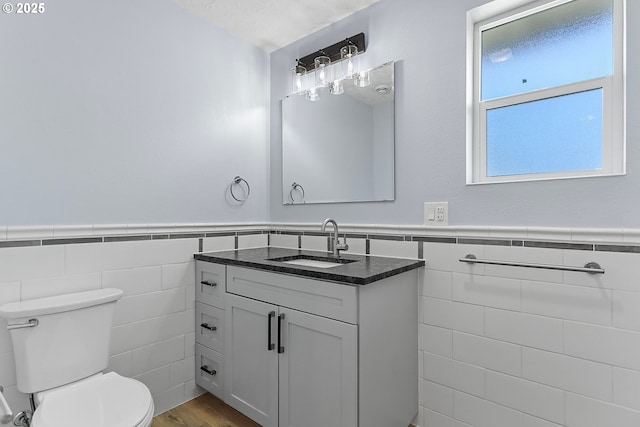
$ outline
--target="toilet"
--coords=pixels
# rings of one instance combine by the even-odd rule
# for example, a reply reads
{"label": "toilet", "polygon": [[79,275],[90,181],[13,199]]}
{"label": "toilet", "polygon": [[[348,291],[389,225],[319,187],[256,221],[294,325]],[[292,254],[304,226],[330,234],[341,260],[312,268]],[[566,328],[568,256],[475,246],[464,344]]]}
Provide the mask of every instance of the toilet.
{"label": "toilet", "polygon": [[13,345],[18,390],[31,395],[36,408],[30,427],[147,427],[151,426],[154,410],[154,403],[150,392],[144,384],[134,379],[124,377],[114,372],[102,373],[108,364],[110,334],[116,301],[122,296],[122,290],[113,288],[95,290],[11,303],[0,306],[0,317],[6,318]]}

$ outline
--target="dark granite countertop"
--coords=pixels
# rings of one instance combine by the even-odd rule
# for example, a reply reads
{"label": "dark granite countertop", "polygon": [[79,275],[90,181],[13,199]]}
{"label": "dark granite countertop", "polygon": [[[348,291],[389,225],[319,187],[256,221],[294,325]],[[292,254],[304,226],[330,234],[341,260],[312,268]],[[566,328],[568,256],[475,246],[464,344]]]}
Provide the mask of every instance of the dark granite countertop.
{"label": "dark granite countertop", "polygon": [[302,256],[307,259],[313,259],[334,258],[331,252],[309,251],[272,247],[262,247],[264,248],[245,249],[229,251],[198,253],[193,256],[197,260],[228,265],[232,265],[329,281],[352,285],[364,285],[408,271],[425,266],[424,260],[380,257],[348,254],[341,254],[339,260],[351,262],[328,268],[294,265],[272,260],[276,258],[290,258]]}

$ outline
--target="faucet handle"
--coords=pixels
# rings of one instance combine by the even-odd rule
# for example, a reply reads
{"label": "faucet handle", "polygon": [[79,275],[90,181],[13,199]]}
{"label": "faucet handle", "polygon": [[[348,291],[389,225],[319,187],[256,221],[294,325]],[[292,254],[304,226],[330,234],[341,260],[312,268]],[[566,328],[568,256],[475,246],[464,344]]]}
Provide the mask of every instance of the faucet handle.
{"label": "faucet handle", "polygon": [[[338,243],[337,245],[337,249],[340,250],[349,250],[349,246],[347,243],[347,238],[345,234],[344,239],[342,244]],[[339,238],[338,241],[339,243]]]}

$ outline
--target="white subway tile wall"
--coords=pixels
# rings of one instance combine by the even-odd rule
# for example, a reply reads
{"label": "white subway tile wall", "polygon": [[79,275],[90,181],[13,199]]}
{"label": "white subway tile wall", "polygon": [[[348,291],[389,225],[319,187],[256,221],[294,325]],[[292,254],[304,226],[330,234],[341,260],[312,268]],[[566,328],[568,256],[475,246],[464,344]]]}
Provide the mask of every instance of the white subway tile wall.
{"label": "white subway tile wall", "polygon": [[[270,239],[270,246],[297,249],[298,247],[298,236],[293,234],[271,234]],[[312,249],[311,247],[307,249]]]}
{"label": "white subway tile wall", "polygon": [[[374,237],[369,243],[371,255],[425,258],[426,266],[421,285],[421,317],[419,327],[420,376],[419,383],[419,415],[415,421],[419,427],[640,427],[640,278],[634,270],[640,259],[640,253],[608,252],[547,247],[499,246],[488,244],[445,243],[396,240],[379,240]],[[470,253],[482,258],[533,263],[581,266],[591,261],[597,261],[607,271],[602,275],[502,266],[464,264],[457,260]],[[576,234],[591,242],[599,242],[587,231],[583,230]],[[496,236],[475,232],[473,238],[488,238]],[[515,237],[514,230],[506,230],[500,237]],[[547,237],[555,241],[559,235],[550,230]],[[545,236],[536,231],[535,240],[544,240]],[[611,236],[597,231],[594,235]]]}
{"label": "white subway tile wall", "polygon": [[[113,370],[123,375],[139,379],[149,387],[154,397],[156,413],[161,413],[202,393],[195,384],[194,351],[195,343],[194,326],[195,274],[193,256],[199,249],[199,238],[172,239],[0,248],[0,304],[15,301],[97,288],[114,287],[124,289],[124,295],[117,303],[110,347],[109,371]],[[0,320],[0,382],[5,388],[5,395],[15,412],[28,408],[28,398],[17,390],[12,347],[5,320]],[[234,249],[234,236],[204,238],[209,248]]]}
{"label": "white subway tile wall", "polygon": [[366,254],[366,240],[361,238],[347,238],[347,243],[350,248],[344,252],[348,253],[357,254],[362,254],[360,255]]}
{"label": "white subway tile wall", "polygon": [[220,237],[208,237],[203,239],[203,251],[206,252],[214,251],[235,250],[235,236],[222,236]]}
{"label": "white subway tile wall", "polygon": [[[419,347],[419,414],[415,422],[420,427],[640,427],[640,280],[634,270],[640,259],[640,253],[611,252],[547,247],[506,246],[459,239],[460,232],[441,231],[439,236],[458,237],[458,242],[419,241],[424,235],[398,226],[398,232],[419,237],[413,241],[400,233],[394,240],[358,236],[349,242],[353,253],[417,258],[421,256],[427,261],[420,292]],[[201,394],[194,381],[194,252],[203,251],[272,245],[313,250],[323,250],[327,238],[310,235],[299,237],[294,225],[286,233],[225,235],[201,238],[168,239],[0,248],[0,303],[99,287],[121,287],[126,293],[117,305],[112,337],[109,369],[142,380],[153,391],[157,414]],[[580,266],[595,260],[607,271],[604,275],[461,263],[457,260],[470,253],[480,258]],[[27,398],[16,390],[11,344],[4,321],[0,319],[0,382],[11,405],[19,410],[28,406]],[[570,241],[571,233],[548,230],[505,229],[466,230],[474,239],[493,238],[543,239]],[[573,233],[584,242],[611,244],[616,234],[579,230]],[[34,230],[0,228],[0,240],[3,233],[33,238]],[[614,244],[623,244],[636,234],[628,230]],[[346,233],[367,233],[362,229],[345,227]],[[92,235],[108,235],[108,226],[101,234],[95,226]],[[596,236],[610,236],[600,242]],[[391,231],[371,230],[378,234]]]}
{"label": "white subway tile wall", "polygon": [[[319,251],[328,251],[328,240],[327,236],[303,235],[301,238],[301,243],[302,247],[308,250]],[[342,238],[339,240],[342,241]]]}
{"label": "white subway tile wall", "polygon": [[268,245],[268,234],[250,234],[248,235],[242,235],[238,236],[238,248],[241,249],[260,247],[264,247]]}
{"label": "white subway tile wall", "polygon": [[370,254],[376,256],[383,256],[405,258],[417,258],[418,250],[418,242],[412,242],[389,240],[382,240],[377,239],[371,240],[370,249]]}

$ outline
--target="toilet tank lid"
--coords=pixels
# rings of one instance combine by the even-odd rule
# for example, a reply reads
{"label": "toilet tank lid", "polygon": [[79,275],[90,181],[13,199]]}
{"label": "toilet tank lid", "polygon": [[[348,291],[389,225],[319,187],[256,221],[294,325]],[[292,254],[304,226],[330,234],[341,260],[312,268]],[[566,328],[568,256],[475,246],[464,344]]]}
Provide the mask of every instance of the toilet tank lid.
{"label": "toilet tank lid", "polygon": [[0,306],[0,317],[8,319],[14,319],[56,313],[74,310],[107,303],[118,300],[124,292],[120,289],[114,288],[105,288],[101,289],[74,293],[48,297],[9,303]]}

